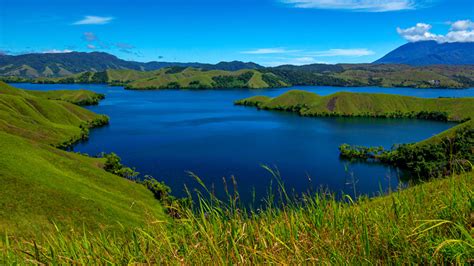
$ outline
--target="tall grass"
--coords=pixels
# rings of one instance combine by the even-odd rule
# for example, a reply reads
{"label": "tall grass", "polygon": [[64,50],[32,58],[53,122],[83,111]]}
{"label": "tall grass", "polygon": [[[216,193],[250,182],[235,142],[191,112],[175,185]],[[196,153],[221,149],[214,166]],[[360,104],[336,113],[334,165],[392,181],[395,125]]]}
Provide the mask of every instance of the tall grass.
{"label": "tall grass", "polygon": [[198,193],[197,199],[191,207],[179,207],[180,218],[163,220],[149,220],[145,227],[132,229],[124,228],[118,233],[89,233],[86,228],[79,232],[57,228],[55,232],[46,232],[38,239],[24,239],[5,234],[0,241],[0,264],[27,263],[61,264],[68,263],[93,264],[102,263],[124,264],[135,263],[196,264],[261,263],[296,264],[308,263],[361,264],[410,263],[456,263],[463,264],[474,263],[474,247],[473,232],[474,212],[473,173],[468,173],[419,185],[378,198],[361,197],[356,200],[336,200],[334,195],[322,192],[311,195],[304,195],[298,200],[288,194],[274,171],[279,188],[276,193],[280,200],[276,201],[269,198],[264,209],[243,209],[238,203],[238,192],[228,192],[228,202],[217,200],[209,190],[210,196]]}

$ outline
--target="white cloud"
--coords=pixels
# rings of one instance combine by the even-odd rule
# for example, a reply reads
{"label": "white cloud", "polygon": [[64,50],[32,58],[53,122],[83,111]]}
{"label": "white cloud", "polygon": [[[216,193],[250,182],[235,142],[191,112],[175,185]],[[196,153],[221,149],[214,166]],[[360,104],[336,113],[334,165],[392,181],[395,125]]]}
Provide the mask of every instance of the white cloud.
{"label": "white cloud", "polygon": [[333,57],[337,56],[348,57],[358,57],[372,55],[374,54],[374,52],[368,49],[364,48],[358,48],[354,49],[328,49],[330,50],[311,52],[310,54],[314,56],[323,57]]}
{"label": "white cloud", "polygon": [[410,42],[424,41],[429,40],[438,40],[443,36],[433,34],[430,31],[432,27],[431,25],[423,23],[417,23],[416,26],[405,29],[402,29],[398,27],[397,30],[398,34],[400,35]]}
{"label": "white cloud", "polygon": [[263,48],[254,50],[247,51],[243,51],[240,53],[245,54],[278,54],[293,53],[301,51],[299,50],[287,50],[283,48]]}
{"label": "white cloud", "polygon": [[298,65],[319,64],[328,64],[327,62],[323,62],[318,60],[313,57],[307,57],[285,58],[272,58],[275,60],[264,62],[262,62],[263,65],[271,67],[275,66],[286,65]]}
{"label": "white cloud", "polygon": [[410,42],[427,41],[431,40],[436,41],[440,43],[453,42],[474,42],[474,23],[469,20],[460,20],[455,22],[449,23],[451,27],[446,35],[440,35],[431,33],[432,26],[429,24],[421,23],[417,23],[416,26],[405,29],[397,28],[398,34]]}
{"label": "white cloud", "polygon": [[72,24],[75,25],[99,25],[106,24],[110,22],[114,19],[113,17],[109,17],[91,16],[86,16],[81,20],[77,21]]}
{"label": "white cloud", "polygon": [[92,44],[88,44],[87,47],[89,49],[96,49],[96,46]]}
{"label": "white cloud", "polygon": [[421,1],[423,0],[414,1],[416,0],[280,0],[283,2],[292,5],[293,7],[300,8],[328,9],[349,10],[355,11],[370,12],[383,12],[415,9],[422,6]]}
{"label": "white cloud", "polygon": [[469,20],[460,20],[453,23],[451,23],[451,30],[454,31],[459,31],[474,30],[474,22],[473,22]]}
{"label": "white cloud", "polygon": [[69,53],[74,52],[73,50],[65,49],[63,50],[54,49],[50,50],[46,50],[41,53],[49,54],[47,53],[51,54],[64,53]]}

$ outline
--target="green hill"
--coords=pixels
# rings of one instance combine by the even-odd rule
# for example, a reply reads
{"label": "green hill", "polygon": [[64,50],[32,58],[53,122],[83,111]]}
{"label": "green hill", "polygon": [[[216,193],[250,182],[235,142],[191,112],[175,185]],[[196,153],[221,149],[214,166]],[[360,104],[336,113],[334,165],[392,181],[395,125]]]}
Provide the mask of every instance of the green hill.
{"label": "green hill", "polygon": [[242,100],[236,101],[236,105],[249,105],[256,106],[262,109],[275,110],[297,111],[299,114],[307,116],[327,116],[331,115],[338,116],[396,116],[400,112],[400,116],[414,114],[424,111],[429,112],[441,112],[447,114],[447,120],[452,121],[461,121],[469,119],[474,116],[474,98],[442,98],[430,99],[396,95],[340,92],[326,96],[320,96],[314,93],[300,90],[292,90],[274,98],[262,96],[256,96]]}
{"label": "green hill", "polygon": [[[242,70],[234,71],[212,70],[207,71],[193,68],[176,68],[169,68],[146,74],[140,74],[147,77],[134,80],[125,84],[127,89],[166,89],[170,88],[175,89],[216,89],[243,88],[256,89],[287,86],[287,84],[278,79],[275,75],[269,73],[264,74],[256,70]],[[136,78],[137,74],[131,77]]]}
{"label": "green hill", "polygon": [[162,216],[162,209],[151,193],[143,186],[106,172],[102,168],[103,160],[64,151],[53,147],[87,138],[88,128],[107,123],[108,117],[95,114],[76,105],[63,101],[50,99],[60,99],[66,96],[67,99],[81,99],[83,95],[94,95],[83,91],[34,92],[19,90],[0,82],[0,181],[2,185],[0,201],[0,233],[10,232],[17,235],[34,234],[53,228],[53,222],[66,230],[72,229],[81,230],[82,226],[90,230],[103,230],[142,225],[149,219]]}

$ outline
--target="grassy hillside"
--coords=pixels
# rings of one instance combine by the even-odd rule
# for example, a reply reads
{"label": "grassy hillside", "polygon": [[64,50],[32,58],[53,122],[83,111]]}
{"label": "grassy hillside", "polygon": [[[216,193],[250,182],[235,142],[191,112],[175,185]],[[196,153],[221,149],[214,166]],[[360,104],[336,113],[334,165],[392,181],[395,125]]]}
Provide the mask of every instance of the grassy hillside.
{"label": "grassy hillside", "polygon": [[63,101],[46,99],[51,98],[71,97],[76,93],[82,95],[83,91],[71,92],[58,91],[60,92],[36,93],[17,89],[0,82],[0,181],[2,185],[0,201],[0,233],[8,232],[22,235],[39,233],[43,230],[53,229],[53,222],[65,229],[81,229],[83,225],[89,230],[119,228],[121,224],[128,227],[144,224],[146,220],[162,215],[162,209],[151,193],[145,187],[106,172],[102,169],[103,159],[96,159],[60,150],[53,147],[86,138],[89,127],[100,125],[108,121],[107,117],[95,114],[76,105]]}
{"label": "grassy hillside", "polygon": [[145,229],[139,228],[130,233],[126,230],[116,235],[77,232],[73,233],[58,232],[45,235],[47,240],[34,245],[32,240],[18,240],[0,241],[0,262],[20,262],[99,264],[107,263],[120,264],[138,263],[155,264],[173,264],[177,263],[192,264],[261,264],[266,263],[285,264],[409,264],[472,263],[474,240],[472,236],[472,224],[474,177],[471,173],[434,181],[379,198],[369,199],[362,197],[353,204],[350,198],[339,201],[324,193],[284,206],[270,206],[265,210],[251,214],[216,202],[212,204],[201,202],[196,213],[187,208],[187,215],[181,219],[151,223]]}
{"label": "grassy hillside", "polygon": [[[193,68],[182,68],[175,67],[160,70],[152,73],[142,74],[146,78],[140,78],[127,83],[125,88],[132,89],[159,89],[174,88],[193,89],[246,88],[255,89],[260,88],[279,87],[288,85],[280,81],[277,77],[272,74],[263,74],[256,70],[244,70],[232,71],[212,70],[206,71]],[[131,77],[136,78],[138,74],[134,73]]]}
{"label": "grassy hillside", "polygon": [[295,111],[304,116],[384,116],[393,117],[414,114],[421,112],[437,112],[446,113],[448,121],[462,121],[467,120],[474,116],[474,98],[445,98],[429,99],[395,95],[359,93],[340,92],[326,96],[320,96],[314,93],[300,90],[293,90],[274,98],[262,96],[256,96],[236,101],[236,105],[245,105],[256,106],[262,109]]}

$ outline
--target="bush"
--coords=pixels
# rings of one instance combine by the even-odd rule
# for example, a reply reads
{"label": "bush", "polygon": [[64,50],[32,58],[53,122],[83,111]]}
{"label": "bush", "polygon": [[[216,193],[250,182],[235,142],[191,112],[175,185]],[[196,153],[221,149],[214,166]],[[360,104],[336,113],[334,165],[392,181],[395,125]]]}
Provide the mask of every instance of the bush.
{"label": "bush", "polygon": [[152,176],[146,175],[141,183],[145,186],[152,192],[157,200],[162,201],[167,201],[170,197],[171,192],[171,188],[164,183],[165,182],[160,182],[153,178]]}
{"label": "bush", "polygon": [[102,157],[106,159],[106,161],[104,165],[104,170],[111,173],[134,181],[139,174],[139,172],[137,172],[133,169],[125,166],[121,163],[121,160],[119,156],[118,157],[115,153],[111,153],[109,154],[102,154]]}

